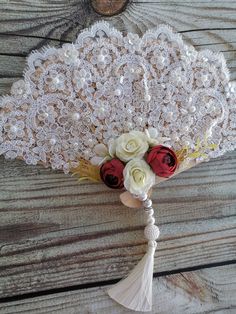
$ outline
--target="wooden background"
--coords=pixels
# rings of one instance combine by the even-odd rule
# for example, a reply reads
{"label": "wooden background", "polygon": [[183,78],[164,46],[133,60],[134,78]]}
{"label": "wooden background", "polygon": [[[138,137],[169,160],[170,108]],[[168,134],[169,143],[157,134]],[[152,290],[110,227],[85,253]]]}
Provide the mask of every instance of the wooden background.
{"label": "wooden background", "polygon": [[[5,161],[1,158],[0,169],[0,314],[34,313],[87,314],[130,313],[107,297],[105,289],[129,272],[145,252],[143,213],[139,210],[125,208],[119,201],[119,193],[109,190],[103,185],[86,183],[78,185],[75,179],[58,172],[40,167],[27,166],[21,161]],[[178,314],[187,313],[236,313],[236,151],[201,165],[166,182],[154,189],[155,214],[161,233],[155,258],[154,283],[154,304],[152,313]],[[9,92],[11,83],[22,76],[26,57],[32,49],[37,49],[47,44],[59,47],[64,42],[73,42],[80,30],[103,18],[93,10],[89,1],[69,0],[0,0],[0,94]],[[231,78],[236,80],[236,1],[186,1],[139,1],[130,1],[122,13],[105,19],[120,30],[136,32],[140,35],[148,29],[160,23],[167,23],[183,34],[184,38],[200,50],[207,48],[224,53],[231,72]]]}

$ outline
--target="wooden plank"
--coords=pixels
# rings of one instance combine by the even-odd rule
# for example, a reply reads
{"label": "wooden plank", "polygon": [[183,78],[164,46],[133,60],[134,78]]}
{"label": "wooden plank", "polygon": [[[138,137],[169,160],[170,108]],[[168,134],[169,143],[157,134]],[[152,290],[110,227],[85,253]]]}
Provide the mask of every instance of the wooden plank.
{"label": "wooden plank", "polygon": [[[109,190],[102,184],[85,183],[78,185],[75,179],[58,172],[40,167],[26,166],[20,161],[9,162],[1,159],[0,172],[0,283],[1,297],[56,288],[119,278],[126,275],[140,259],[145,251],[145,240],[143,236],[143,213],[138,209],[127,209],[119,203],[119,192]],[[236,177],[236,151],[222,158],[198,166],[166,182],[155,188],[153,198],[156,209],[155,216],[162,232],[155,257],[155,272],[169,271],[199,265],[228,261],[236,259],[236,205],[236,191],[235,187]]]}
{"label": "wooden plank", "polygon": [[[163,314],[180,313],[184,314],[209,313],[235,313],[236,309],[236,265],[228,265],[219,267],[188,272],[171,275],[154,279],[153,288],[153,308],[151,313],[156,314]],[[90,313],[103,314],[134,313],[122,307],[107,296],[106,291],[110,286],[99,287],[72,291],[54,294],[6,303],[0,307],[0,314],[15,314],[19,313],[42,314],[50,313],[63,314],[76,314],[74,313],[85,314]]]}
{"label": "wooden plank", "polygon": [[[54,46],[58,46],[64,42],[71,42],[75,40],[76,36],[81,29],[90,26],[94,21],[104,18],[99,15],[90,7],[89,2],[73,0],[69,2],[65,0],[60,0],[53,3],[50,1],[41,0],[33,4],[29,1],[9,3],[8,1],[2,1],[0,15],[0,72],[2,78],[17,77],[22,75],[25,64],[25,57],[31,50],[36,49],[48,44]],[[116,16],[105,19],[122,31],[131,31],[141,35],[148,29],[162,23],[167,23],[175,29],[183,34],[185,39],[199,49],[209,48],[215,51],[222,51],[226,58],[231,74],[232,80],[236,79],[236,30],[235,22],[236,2],[228,0],[226,1],[197,1],[191,2],[187,0],[180,1],[146,1],[137,0],[128,5],[124,12]],[[1,92],[9,93],[9,84],[2,87]]]}
{"label": "wooden plank", "polygon": [[0,95],[2,95],[6,93],[9,93],[10,91],[11,86],[13,83],[21,78],[21,76],[17,77],[5,78],[0,78]]}
{"label": "wooden plank", "polygon": [[[1,297],[90,283],[119,278],[125,275],[142,256],[145,250],[145,241],[143,237],[143,217],[139,210],[127,209],[120,205],[118,193],[109,191],[103,185],[87,184],[77,185],[75,179],[41,167],[29,167],[20,162],[6,162],[1,159],[0,170],[0,291]],[[155,189],[153,202],[159,206],[156,215],[162,232],[157,253],[155,257],[155,272],[176,270],[193,266],[221,262],[236,259],[235,229],[236,197],[236,152],[222,158],[200,166],[187,172]],[[2,0],[0,15],[0,93],[8,92],[12,81],[21,76],[25,65],[25,58],[32,49],[37,49],[47,44],[58,46],[65,42],[73,41],[80,30],[101,18],[89,6],[89,2],[74,0],[69,1],[61,0],[56,1],[40,0],[33,4],[31,0],[12,2]],[[123,14],[107,19],[111,24],[124,31],[132,31],[141,35],[148,29],[160,23],[167,23],[183,34],[185,38],[199,49],[209,48],[215,51],[222,51],[227,59],[232,79],[236,79],[235,45],[236,41],[235,24],[236,5],[235,1],[158,1],[141,1],[132,1]],[[232,304],[227,298],[225,303],[219,299],[218,311],[228,311]],[[85,311],[105,313],[98,303],[91,311],[84,304]],[[162,301],[167,305],[175,296],[174,291],[167,300],[168,292]],[[87,290],[86,303],[91,303],[91,290]],[[64,304],[60,304],[49,311],[57,313]],[[45,299],[47,312],[51,296]],[[185,302],[180,309],[188,308]],[[77,313],[76,304],[72,310]],[[37,305],[41,310],[41,301]],[[231,277],[225,277],[230,282]]]}
{"label": "wooden plank", "polygon": [[[24,57],[15,56],[13,57],[5,55],[1,55],[3,56],[0,56],[0,69],[1,77],[3,78],[22,77],[24,69],[26,66],[26,61]],[[12,62],[14,62],[14,66],[12,66]]]}

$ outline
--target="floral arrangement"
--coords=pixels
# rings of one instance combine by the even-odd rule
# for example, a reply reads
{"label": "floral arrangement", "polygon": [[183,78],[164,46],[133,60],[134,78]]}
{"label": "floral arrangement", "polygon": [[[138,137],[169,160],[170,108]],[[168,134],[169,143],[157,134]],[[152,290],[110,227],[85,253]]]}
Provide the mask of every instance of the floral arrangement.
{"label": "floral arrangement", "polygon": [[[110,140],[107,147],[102,143],[97,144],[94,148],[94,157],[89,161],[81,159],[78,167],[71,169],[72,175],[79,175],[79,181],[87,179],[98,182],[101,181],[110,188],[115,189],[121,189],[125,188],[129,193],[129,200],[134,197],[136,198],[141,195],[150,194],[150,190],[155,184],[180,172],[192,166],[194,162],[198,162],[208,157],[206,151],[217,149],[217,145],[213,144],[208,144],[206,134],[203,142],[198,140],[195,146],[190,149],[187,145],[180,150],[175,151],[165,144],[170,139],[163,137],[158,137],[156,128],[147,128],[144,132],[138,131],[132,131],[122,134],[118,138]],[[132,207],[132,202],[127,202],[121,197],[122,202],[127,206]]]}
{"label": "floral arrangement", "polygon": [[157,138],[157,130],[153,128],[145,129],[145,132],[137,131],[132,131],[123,134],[116,139],[112,140],[108,143],[108,147],[101,143],[96,145],[94,149],[95,156],[91,160],[91,165],[86,167],[83,161],[78,168],[72,169],[72,173],[80,175],[80,179],[89,179],[97,181],[99,180],[98,173],[99,168],[100,179],[110,188],[115,189],[120,189],[124,188],[133,195],[137,196],[148,192],[155,183],[157,178],[155,177],[168,178],[174,174],[178,166],[178,159],[176,153],[170,148],[162,144],[168,138]]}

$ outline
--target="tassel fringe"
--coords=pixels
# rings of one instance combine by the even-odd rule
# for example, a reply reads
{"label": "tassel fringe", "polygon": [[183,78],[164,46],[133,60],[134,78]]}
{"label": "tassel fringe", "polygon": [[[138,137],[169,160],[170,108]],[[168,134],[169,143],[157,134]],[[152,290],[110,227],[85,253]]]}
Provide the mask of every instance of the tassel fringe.
{"label": "tassel fringe", "polygon": [[148,240],[148,249],[146,253],[142,259],[135,267],[127,277],[119,282],[108,291],[109,296],[117,302],[127,308],[136,311],[141,311],[146,312],[151,311],[152,307],[152,286],[153,276],[154,256],[157,244],[155,240],[159,237],[159,229],[155,224],[154,226],[155,220],[153,217],[154,212],[152,206],[152,202],[145,194],[144,200],[142,199],[145,211],[147,214],[147,225],[144,231],[145,236]]}
{"label": "tassel fringe", "polygon": [[153,270],[155,246],[149,246],[148,250],[142,259],[131,272],[128,277],[122,280],[108,291],[109,296],[117,302],[125,307],[135,311],[151,311],[152,305],[152,290]]}

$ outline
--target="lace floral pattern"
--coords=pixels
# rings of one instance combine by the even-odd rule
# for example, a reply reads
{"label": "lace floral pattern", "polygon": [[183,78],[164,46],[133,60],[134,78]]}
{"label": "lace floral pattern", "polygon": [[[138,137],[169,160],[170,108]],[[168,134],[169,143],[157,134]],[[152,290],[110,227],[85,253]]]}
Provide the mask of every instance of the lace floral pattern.
{"label": "lace floral pattern", "polygon": [[94,155],[93,149],[96,144],[101,143],[107,144],[109,140],[131,130],[143,130],[149,127],[155,127],[161,135],[169,138],[168,143],[175,151],[187,145],[192,149],[198,139],[203,139],[207,133],[209,143],[216,143],[219,147],[214,151],[208,152],[209,157],[217,157],[236,147],[236,93],[234,85],[230,82],[227,68],[223,56],[209,51],[197,52],[193,47],[185,45],[180,36],[174,33],[166,26],[161,26],[148,32],[141,38],[133,34],[123,35],[103,21],[81,33],[74,44],[65,44],[61,49],[47,48],[40,52],[33,52],[28,59],[28,67],[25,72],[24,79],[14,83],[11,90],[12,95],[0,98],[0,154],[4,154],[6,158],[22,158],[29,164],[42,163],[55,169],[61,169],[66,173],[71,167],[76,165],[80,157],[91,159]]}

